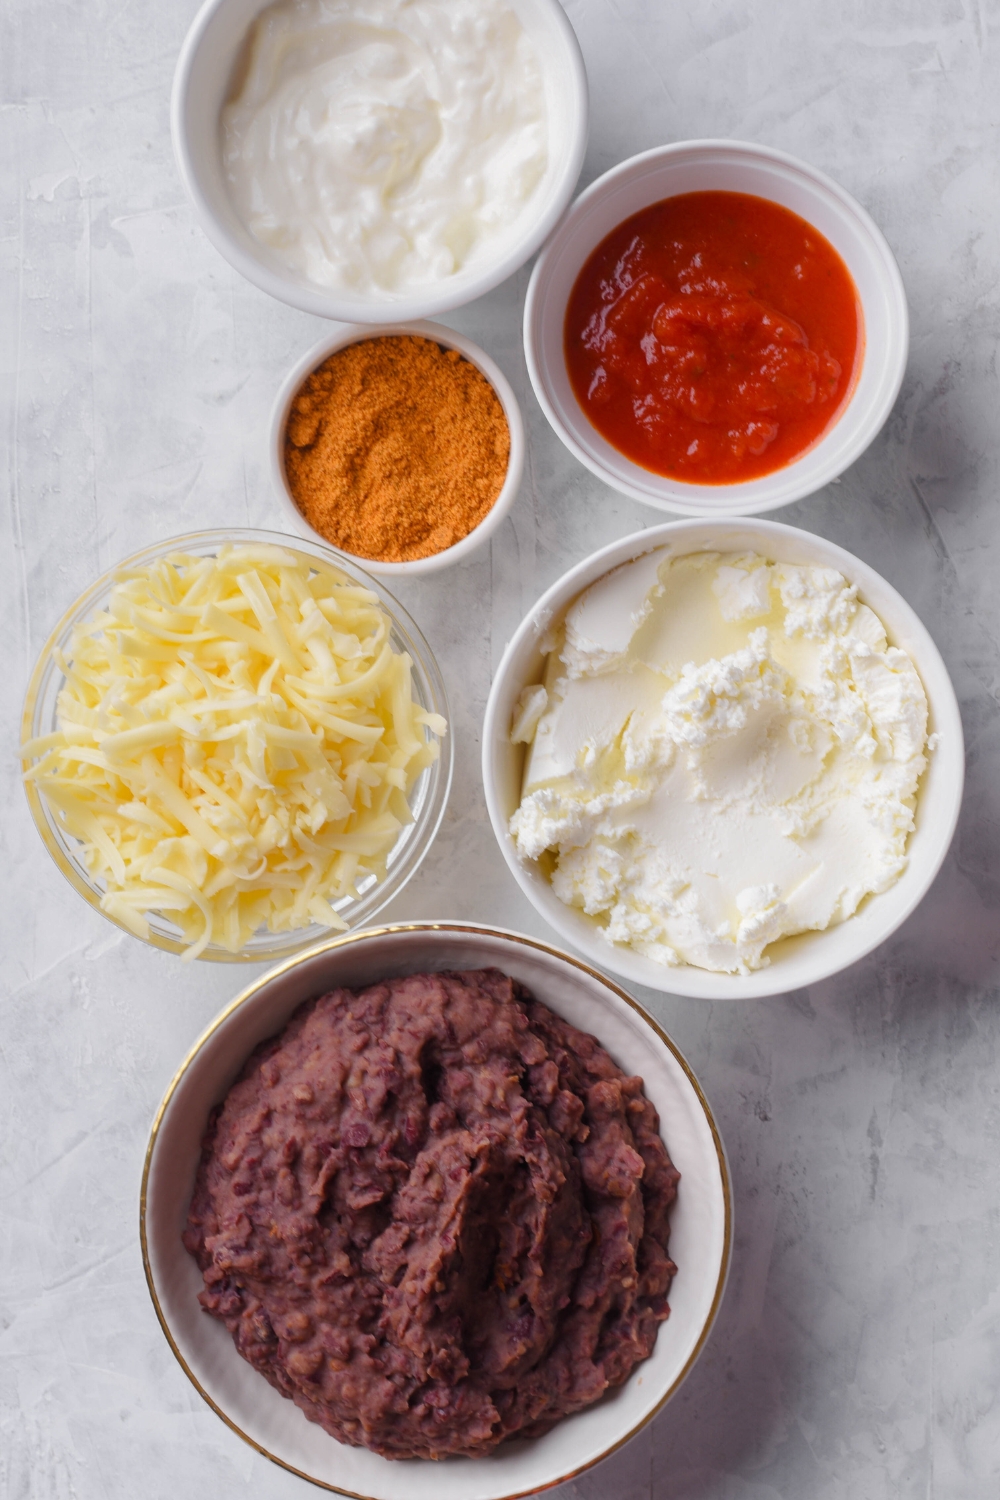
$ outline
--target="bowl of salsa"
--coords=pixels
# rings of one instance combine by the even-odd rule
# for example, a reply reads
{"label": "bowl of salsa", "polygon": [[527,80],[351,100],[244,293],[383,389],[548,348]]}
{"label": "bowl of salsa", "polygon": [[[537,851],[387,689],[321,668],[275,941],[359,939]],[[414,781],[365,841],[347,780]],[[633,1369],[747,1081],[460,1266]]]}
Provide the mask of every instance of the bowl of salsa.
{"label": "bowl of salsa", "polygon": [[665,511],[689,515],[750,514],[776,508],[815,492],[855,462],[881,429],[899,392],[908,353],[908,314],[899,270],[883,236],[864,209],[824,174],[780,151],[739,142],[703,141],[673,144],[632,158],[600,177],[578,198],[534,267],[526,303],[524,334],[528,369],[537,397],[557,435],[584,464],[612,487]]}

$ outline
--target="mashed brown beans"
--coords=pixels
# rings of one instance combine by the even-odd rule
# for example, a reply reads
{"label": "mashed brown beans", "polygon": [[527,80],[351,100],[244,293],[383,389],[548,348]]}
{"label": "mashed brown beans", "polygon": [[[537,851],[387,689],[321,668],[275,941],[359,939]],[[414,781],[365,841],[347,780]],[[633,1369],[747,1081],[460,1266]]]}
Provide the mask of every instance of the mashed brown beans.
{"label": "mashed brown beans", "polygon": [[208,1125],[184,1242],[204,1273],[203,1307],[226,1324],[241,1354],[335,1438],[396,1458],[483,1454],[510,1436],[536,1436],[622,1382],[653,1347],[675,1267],[667,1255],[668,1217],[678,1181],[639,1077],[626,1077],[594,1038],[570,1026],[497,969],[400,977],[356,993],[339,989],[301,1007],[283,1033],[257,1049]]}

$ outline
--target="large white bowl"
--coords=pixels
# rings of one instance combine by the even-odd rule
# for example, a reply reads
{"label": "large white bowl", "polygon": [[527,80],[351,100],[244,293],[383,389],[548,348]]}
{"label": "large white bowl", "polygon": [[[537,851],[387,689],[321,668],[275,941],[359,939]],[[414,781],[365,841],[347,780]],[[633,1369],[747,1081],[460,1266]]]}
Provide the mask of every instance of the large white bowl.
{"label": "large white bowl", "polygon": [[[704,140],[678,143],[636,155],[603,175],[580,195],[538,259],[530,281],[524,316],[524,339],[528,369],[538,400],[556,433],[581,462],[612,487],[663,511],[695,516],[749,514],[773,509],[812,494],[854,462],[873,440],[889,414],[901,384],[908,354],[908,313],[901,277],[889,246],[869,215],[843,188],[809,165],[772,148],[732,141]],[[629,460],[598,433],[577,401],[567,373],[564,351],[564,326],[567,303],[578,274],[591,253],[618,224],[645,207],[675,195],[708,190],[737,192],[768,199],[798,214],[820,231],[839,253],[855,281],[863,312],[865,344],[862,367],[846,406],[830,430],[798,459],[768,475],[740,483],[713,485],[688,483],[654,473]]]}
{"label": "large white bowl", "polygon": [[[852,554],[819,536],[771,521],[718,519],[677,522],[653,527],[613,543],[572,568],[545,593],[522,622],[506,650],[492,684],[485,715],[482,758],[485,793],[492,826],[510,870],[527,896],[558,934],[594,962],[629,980],[665,992],[709,999],[741,999],[795,990],[841,971],[883,942],[910,914],[928,890],[948,850],[958,818],[964,779],[964,743],[959,709],[947,669],[929,633],[911,607],[878,573]],[[851,918],[828,929],[782,940],[766,949],[770,965],[747,975],[714,973],[689,965],[665,966],[604,938],[597,921],[561,902],[537,862],[522,862],[509,832],[509,820],[520,802],[525,746],[510,743],[509,732],[515,702],[523,687],[541,680],[544,641],[548,630],[585,588],[615,567],[657,548],[665,548],[677,556],[702,551],[753,551],[773,561],[834,567],[859,588],[859,598],[873,609],[884,625],[890,642],[908,652],[922,679],[929,705],[929,731],[939,738],[921,782],[905,872],[887,892],[868,898]]]}
{"label": "large white bowl", "polygon": [[586,72],[577,38],[558,0],[507,0],[535,47],[543,73],[548,120],[548,162],[545,174],[524,216],[519,237],[502,245],[496,258],[476,268],[392,299],[321,287],[284,265],[243,225],[228,195],[221,158],[220,115],[251,24],[272,0],[205,0],[184,41],[175,73],[171,109],[171,128],[180,175],[205,233],[230,264],[258,288],[305,312],[348,322],[392,322],[430,316],[462,305],[492,289],[519,268],[544,242],[571,200],[587,146],[588,96]]}
{"label": "large white bowl", "polygon": [[390,562],[344,553],[372,574],[384,577],[422,575],[463,560],[492,536],[513,505],[521,482],[525,449],[523,421],[513,389],[495,362],[475,342],[439,323],[417,321],[382,325],[350,325],[336,330],[303,355],[283,381],[273,406],[268,443],[272,484],[289,525],[300,534],[332,547],[308,522],[293,498],[289,485],[284,462],[285,430],[292,403],[305,379],[332,354],[364,339],[397,335],[416,335],[457,351],[476,367],[492,387],[504,411],[510,435],[510,450],[505,481],[490,511],[476,527],[454,545],[428,557],[400,562]]}
{"label": "large white bowl", "polygon": [[[197,1042],[167,1090],[152,1129],[142,1181],[140,1228],[147,1282],[165,1335],[186,1373],[213,1409],[260,1453],[325,1488],[371,1500],[500,1500],[534,1493],[579,1473],[626,1441],[656,1413],[684,1379],[704,1344],[722,1298],[732,1244],[732,1201],[724,1148],[707,1102],[689,1067],[667,1035],[623,990],[578,960],[532,938],[493,928],[446,922],[424,922],[363,932],[327,942],[275,968],[230,1004]],[[226,1328],[200,1310],[201,1273],[180,1242],[211,1105],[222,1099],[254,1046],[281,1029],[299,1004],[336,986],[358,987],[404,973],[495,966],[528,986],[536,997],[578,1027],[593,1033],[627,1072],[642,1075],[671,1157],[683,1175],[671,1220],[670,1252],[679,1267],[670,1292],[671,1317],[660,1327],[654,1352],[621,1387],[599,1403],[562,1421],[542,1439],[507,1443],[487,1458],[397,1462],[336,1442],[276,1391],[238,1355]]]}

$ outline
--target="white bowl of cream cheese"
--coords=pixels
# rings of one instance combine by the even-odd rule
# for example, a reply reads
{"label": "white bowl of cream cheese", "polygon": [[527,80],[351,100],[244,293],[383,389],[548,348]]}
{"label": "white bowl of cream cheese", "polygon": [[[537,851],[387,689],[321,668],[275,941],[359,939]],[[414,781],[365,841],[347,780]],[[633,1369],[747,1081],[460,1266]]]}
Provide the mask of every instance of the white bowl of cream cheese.
{"label": "white bowl of cream cheese", "polygon": [[579,44],[557,0],[318,0],[207,0],[185,40],[175,72],[171,128],[182,179],[207,235],[231,264],[259,288],[304,311],[344,321],[393,322],[423,317],[462,305],[502,282],[540,247],[569,203],[582,163],[587,134],[587,82]]}
{"label": "white bowl of cream cheese", "polygon": [[507,862],[525,893],[562,937],[613,973],[660,990],[708,998],[750,997],[797,989],[847,967],[887,938],[923,898],[947,851],[957,820],[965,772],[961,720],[947,670],[925,627],[899,594],[867,565],[827,540],[771,521],[713,520],[659,526],[612,544],[571,570],[542,597],[510,642],[492,686],[484,725],[483,770],[489,816]]}

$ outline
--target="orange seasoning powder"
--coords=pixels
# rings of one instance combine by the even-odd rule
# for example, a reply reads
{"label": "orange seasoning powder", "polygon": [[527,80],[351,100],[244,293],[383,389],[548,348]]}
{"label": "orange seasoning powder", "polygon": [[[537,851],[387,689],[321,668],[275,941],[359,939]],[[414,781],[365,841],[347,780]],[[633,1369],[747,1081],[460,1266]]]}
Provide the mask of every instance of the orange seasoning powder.
{"label": "orange seasoning powder", "polygon": [[337,548],[363,558],[397,562],[429,557],[460,541],[482,521],[495,503],[506,477],[511,439],[505,413],[491,385],[475,366],[456,351],[415,335],[394,335],[363,340],[334,353],[307,378],[294,399],[286,427],[284,451],[285,471],[293,498],[311,526]]}

